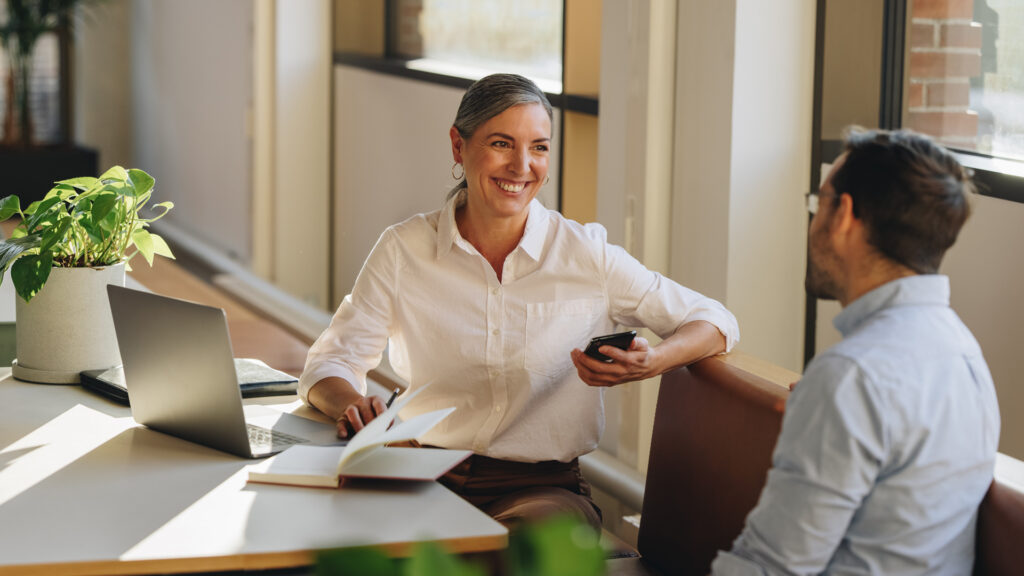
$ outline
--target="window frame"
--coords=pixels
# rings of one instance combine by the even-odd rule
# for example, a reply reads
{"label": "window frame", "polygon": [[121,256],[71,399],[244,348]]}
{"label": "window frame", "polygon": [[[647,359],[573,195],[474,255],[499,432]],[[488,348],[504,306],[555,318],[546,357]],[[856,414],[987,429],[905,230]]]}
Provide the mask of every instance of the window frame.
{"label": "window frame", "polygon": [[[909,0],[883,0],[883,41],[878,123],[879,128],[891,130],[902,128],[904,91],[904,70]],[[1024,161],[996,157],[989,154],[950,147],[951,151],[961,164],[972,170],[978,194],[1024,204]],[[814,100],[812,130],[812,161],[809,190],[816,190],[821,179],[821,167],[824,162],[830,162],[842,152],[843,141],[821,139],[821,125],[823,90],[824,49],[826,0],[817,0],[814,76]],[[808,294],[806,298],[804,341],[804,366],[815,356],[817,310],[817,299]]]}

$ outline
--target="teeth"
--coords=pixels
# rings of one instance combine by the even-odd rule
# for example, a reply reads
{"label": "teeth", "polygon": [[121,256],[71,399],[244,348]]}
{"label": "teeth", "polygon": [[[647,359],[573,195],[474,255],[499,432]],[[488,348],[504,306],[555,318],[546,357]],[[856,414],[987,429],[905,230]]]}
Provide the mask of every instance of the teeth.
{"label": "teeth", "polygon": [[518,192],[522,191],[525,187],[525,183],[516,185],[515,184],[511,184],[500,182],[498,182],[498,186],[502,189],[508,192]]}

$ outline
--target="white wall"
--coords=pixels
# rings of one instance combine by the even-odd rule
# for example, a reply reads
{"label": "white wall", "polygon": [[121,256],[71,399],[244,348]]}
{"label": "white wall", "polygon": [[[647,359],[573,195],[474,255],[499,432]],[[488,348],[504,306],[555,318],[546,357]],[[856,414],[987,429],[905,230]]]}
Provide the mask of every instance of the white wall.
{"label": "white wall", "polygon": [[[334,307],[349,292],[367,255],[384,229],[417,213],[433,211],[441,207],[448,191],[455,183],[451,176],[452,158],[449,132],[464,90],[371,72],[344,66],[335,66],[334,241],[335,293],[331,302]],[[548,207],[557,207],[558,156],[553,152],[549,170],[550,182],[537,197]],[[557,151],[559,118],[556,111],[552,149]]]}
{"label": "white wall", "polygon": [[329,227],[331,142],[331,13],[329,0],[284,0],[276,2],[273,140],[274,144],[273,235],[273,283],[308,303],[324,309],[333,308],[329,298],[330,234]]}
{"label": "white wall", "polygon": [[950,275],[952,306],[971,330],[981,345],[996,385],[1002,420],[1000,451],[1018,458],[1024,458],[1024,386],[1020,386],[1022,362],[1021,344],[1024,340],[1024,270],[1017,259],[1016,247],[1024,245],[1024,204],[977,195],[972,205],[973,213],[961,232],[957,242],[947,254],[940,272]]}
{"label": "white wall", "polygon": [[730,2],[698,2],[681,4],[677,83],[677,127],[672,272],[682,282],[722,300],[737,317],[741,328],[740,349],[796,372],[802,369],[804,303],[803,286],[807,218],[802,203],[810,168],[810,158],[815,2],[811,0],[790,0],[767,3],[754,0],[737,0]]}
{"label": "white wall", "polygon": [[132,75],[132,35],[111,33],[112,30],[130,30],[132,25],[132,2],[128,0],[112,0],[104,3],[78,7],[78,24],[75,28],[73,58],[74,135],[76,142],[97,150],[100,173],[114,165],[134,167],[133,133],[134,109],[130,87]]}
{"label": "white wall", "polygon": [[[247,0],[177,0],[173,1],[140,0],[134,1],[131,27],[121,30],[107,28],[106,33],[132,35],[132,100],[134,104],[134,164],[157,178],[156,201],[175,201],[175,207],[167,220],[241,263],[248,263],[250,252],[250,142],[247,130],[248,105],[252,92],[252,4]],[[107,76],[104,82],[130,81]]]}

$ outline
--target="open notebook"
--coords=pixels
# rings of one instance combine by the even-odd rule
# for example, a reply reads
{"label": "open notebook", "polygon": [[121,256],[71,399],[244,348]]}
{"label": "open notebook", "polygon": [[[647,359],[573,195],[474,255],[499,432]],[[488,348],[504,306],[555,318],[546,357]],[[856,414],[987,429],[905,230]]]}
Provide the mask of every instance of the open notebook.
{"label": "open notebook", "polygon": [[343,446],[294,445],[267,461],[249,467],[248,481],[253,482],[307,486],[338,487],[342,477],[364,477],[428,481],[435,480],[470,455],[472,451],[429,448],[390,447],[386,444],[417,439],[454,411],[454,407],[424,413],[405,421],[395,422],[398,413],[422,388],[400,398],[387,410],[372,421]]}

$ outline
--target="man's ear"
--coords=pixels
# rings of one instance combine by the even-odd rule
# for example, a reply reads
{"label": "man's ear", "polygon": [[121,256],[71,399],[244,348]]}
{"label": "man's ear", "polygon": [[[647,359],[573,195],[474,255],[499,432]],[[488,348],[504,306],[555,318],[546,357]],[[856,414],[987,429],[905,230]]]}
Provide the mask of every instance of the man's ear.
{"label": "man's ear", "polygon": [[852,197],[848,194],[840,194],[838,197],[838,203],[831,211],[831,222],[830,233],[837,248],[847,245],[853,240],[860,237],[863,233],[864,229],[862,221],[854,215]]}
{"label": "man's ear", "polygon": [[463,163],[462,154],[464,142],[456,127],[452,126],[450,130],[450,136],[452,147],[453,158],[455,162],[460,164]]}

